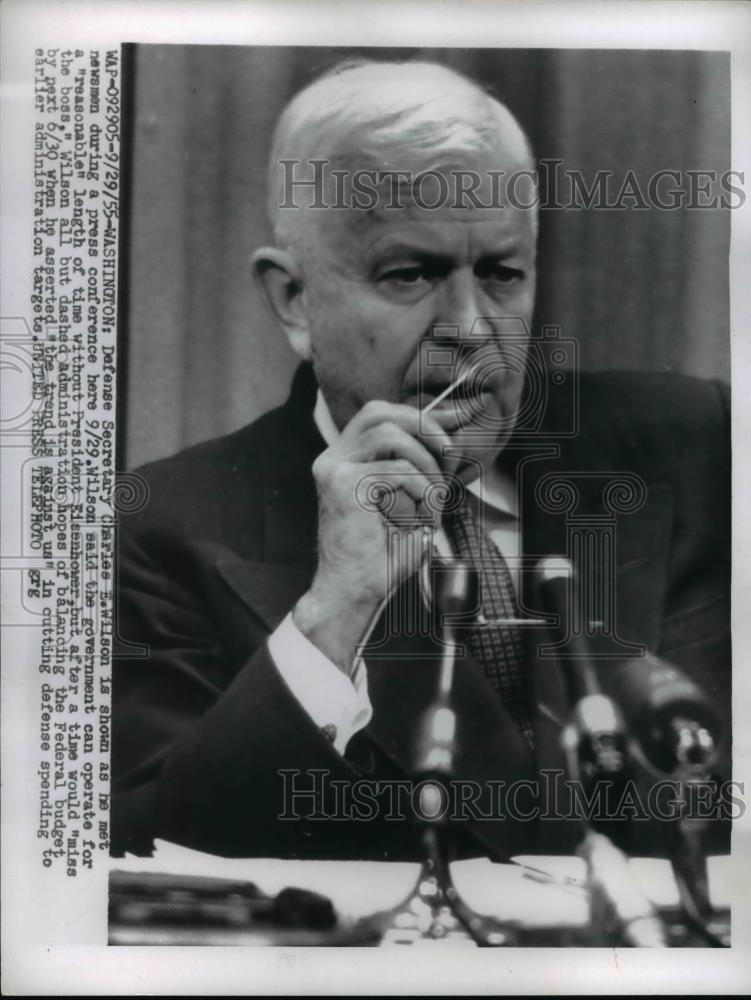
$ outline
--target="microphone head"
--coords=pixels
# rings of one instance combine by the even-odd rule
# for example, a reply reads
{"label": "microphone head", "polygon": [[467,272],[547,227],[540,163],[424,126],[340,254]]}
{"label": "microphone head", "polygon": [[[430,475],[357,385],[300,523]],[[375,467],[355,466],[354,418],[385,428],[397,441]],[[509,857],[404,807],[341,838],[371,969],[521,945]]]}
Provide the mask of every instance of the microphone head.
{"label": "microphone head", "polygon": [[538,561],[534,572],[536,586],[544,611],[548,614],[553,614],[559,619],[559,627],[562,628],[570,607],[571,597],[576,575],[572,564],[569,559],[562,555],[553,555],[544,557]]}
{"label": "microphone head", "polygon": [[479,581],[477,572],[465,562],[451,559],[440,562],[438,570],[434,575],[433,590],[433,598],[436,609],[443,615],[469,614],[477,610],[479,602]]}
{"label": "microphone head", "polygon": [[714,702],[692,677],[676,666],[651,654],[623,661],[602,673],[603,687],[621,707],[631,730],[650,764],[661,772],[671,773],[681,764],[712,766],[722,752],[724,740],[723,721]]}
{"label": "microphone head", "polygon": [[544,585],[554,580],[562,579],[565,580],[571,579],[574,575],[574,571],[570,560],[563,556],[546,556],[537,563],[536,570],[537,577],[539,585]]}

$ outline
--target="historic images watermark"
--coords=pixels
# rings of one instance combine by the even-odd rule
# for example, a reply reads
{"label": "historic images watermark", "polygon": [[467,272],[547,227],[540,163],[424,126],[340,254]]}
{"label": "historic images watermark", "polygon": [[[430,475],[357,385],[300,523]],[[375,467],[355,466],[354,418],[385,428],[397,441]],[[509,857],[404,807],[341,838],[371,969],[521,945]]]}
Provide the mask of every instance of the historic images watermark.
{"label": "historic images watermark", "polygon": [[347,780],[333,778],[327,769],[283,769],[278,772],[280,779],[280,820],[326,820],[364,822],[383,821],[453,822],[510,820],[528,822],[576,819],[585,819],[591,822],[616,821],[736,820],[745,816],[745,786],[743,781],[707,779],[687,781],[666,777],[644,787],[631,779],[621,782],[602,780],[589,785],[568,778],[562,769],[543,769],[535,779],[473,781],[466,779],[367,779]]}
{"label": "historic images watermark", "polygon": [[278,210],[291,210],[301,208],[371,211],[403,211],[412,205],[426,211],[512,208],[526,210],[675,210],[738,209],[746,203],[745,172],[733,170],[663,168],[643,178],[634,171],[597,170],[589,172],[565,168],[561,159],[540,159],[536,170],[474,170],[469,168],[421,169],[343,168],[324,158],[278,160],[276,183]]}

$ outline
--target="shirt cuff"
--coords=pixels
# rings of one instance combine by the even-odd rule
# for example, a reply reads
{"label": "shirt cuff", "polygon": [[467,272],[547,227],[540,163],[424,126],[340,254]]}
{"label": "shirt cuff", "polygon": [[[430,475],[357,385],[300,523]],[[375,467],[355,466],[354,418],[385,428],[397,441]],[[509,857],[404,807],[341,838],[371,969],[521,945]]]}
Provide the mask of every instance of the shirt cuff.
{"label": "shirt cuff", "polygon": [[372,708],[367,691],[367,673],[362,659],[358,657],[351,680],[311,642],[300,631],[294,623],[290,612],[269,639],[268,648],[277,669],[292,693],[317,726],[322,729],[339,753],[343,755],[350,739],[368,724],[372,716]]}

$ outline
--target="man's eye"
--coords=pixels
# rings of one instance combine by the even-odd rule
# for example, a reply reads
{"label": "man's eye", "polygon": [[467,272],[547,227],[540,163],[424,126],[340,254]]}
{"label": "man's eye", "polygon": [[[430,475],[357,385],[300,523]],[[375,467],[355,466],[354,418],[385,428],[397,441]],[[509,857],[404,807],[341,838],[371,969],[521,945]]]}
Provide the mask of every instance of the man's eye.
{"label": "man's eye", "polygon": [[490,262],[477,267],[477,276],[482,280],[494,281],[500,284],[512,284],[525,276],[521,270],[507,266],[497,262]]}
{"label": "man's eye", "polygon": [[393,269],[387,272],[382,276],[382,280],[386,280],[405,285],[414,285],[426,278],[425,268],[421,266],[412,266]]}

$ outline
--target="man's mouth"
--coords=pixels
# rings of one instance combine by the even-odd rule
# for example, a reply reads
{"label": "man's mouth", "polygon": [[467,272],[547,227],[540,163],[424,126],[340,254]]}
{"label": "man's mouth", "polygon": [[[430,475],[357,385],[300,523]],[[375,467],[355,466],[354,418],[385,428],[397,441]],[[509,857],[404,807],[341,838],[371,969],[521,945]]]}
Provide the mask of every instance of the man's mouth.
{"label": "man's mouth", "polygon": [[442,381],[434,384],[424,384],[419,391],[409,397],[407,402],[426,413],[435,410],[447,411],[459,406],[463,407],[470,406],[483,405],[483,398],[491,393],[491,388],[487,385],[474,378],[471,370],[466,370],[451,382]]}

